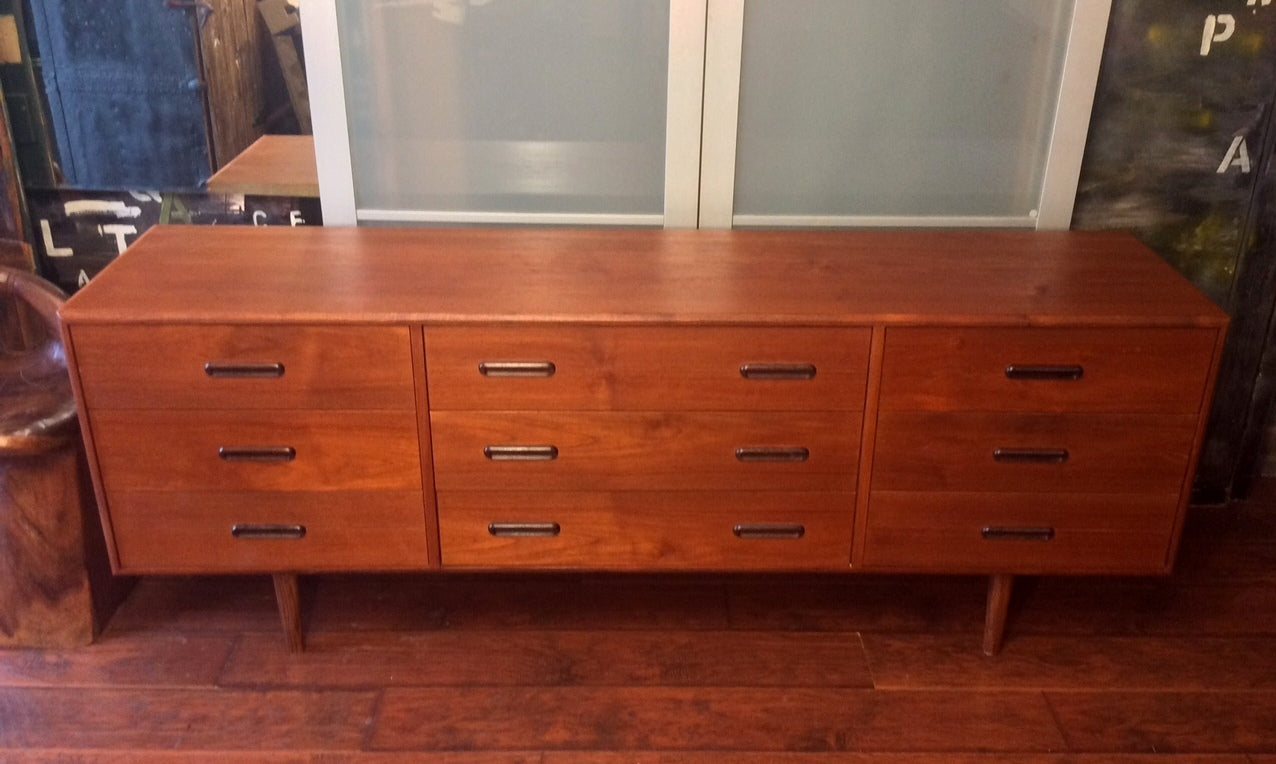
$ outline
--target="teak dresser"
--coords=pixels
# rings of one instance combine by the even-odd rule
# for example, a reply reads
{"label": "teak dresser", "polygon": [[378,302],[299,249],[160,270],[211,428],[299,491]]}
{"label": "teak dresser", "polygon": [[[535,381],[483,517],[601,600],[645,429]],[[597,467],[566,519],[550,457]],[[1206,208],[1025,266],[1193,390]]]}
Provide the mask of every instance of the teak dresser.
{"label": "teak dresser", "polygon": [[923,232],[772,232],[161,227],[152,230],[64,306],[61,317],[113,567],[123,574],[272,573],[290,648],[302,649],[295,576],[307,572],[454,569],[885,571],[990,575],[984,650],[997,651],[1015,574],[1165,574],[1174,560],[1228,317],[1160,259],[1129,236],[1097,233]]}

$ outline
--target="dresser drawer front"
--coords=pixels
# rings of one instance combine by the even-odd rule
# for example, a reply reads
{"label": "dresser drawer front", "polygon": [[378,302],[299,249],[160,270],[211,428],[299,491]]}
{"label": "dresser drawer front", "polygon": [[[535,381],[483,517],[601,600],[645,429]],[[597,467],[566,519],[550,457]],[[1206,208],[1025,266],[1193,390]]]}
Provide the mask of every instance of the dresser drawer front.
{"label": "dresser drawer front", "polygon": [[493,328],[463,327],[427,327],[425,337],[431,407],[443,410],[863,410],[871,330],[862,329],[689,328],[546,326]]}
{"label": "dresser drawer front", "polygon": [[803,569],[844,570],[849,564],[853,493],[764,492],[487,492],[443,491],[438,496],[441,554],[443,567],[531,567],[536,568],[720,570]]}
{"label": "dresser drawer front", "polygon": [[234,411],[209,411],[203,412],[103,410],[90,415],[102,479],[107,491],[152,490],[251,491],[422,490],[420,453],[415,417],[403,412],[321,412],[261,411],[250,414]]}
{"label": "dresser drawer front", "polygon": [[845,412],[806,413],[602,412],[442,412],[431,414],[436,484],[440,490],[562,489],[583,490],[685,490],[723,488],[822,490],[855,490],[861,415]]}
{"label": "dresser drawer front", "polygon": [[412,410],[415,401],[409,331],[406,327],[368,326],[364,327],[77,325],[71,330],[84,394],[90,408],[263,409],[291,408]]}
{"label": "dresser drawer front", "polygon": [[879,415],[873,471],[873,488],[883,490],[1013,491],[1027,489],[1045,492],[1138,493],[1176,494],[1182,489],[1196,431],[1196,417],[1163,415],[1108,415],[939,413],[883,412]]}
{"label": "dresser drawer front", "polygon": [[1028,573],[1160,573],[1165,571],[1178,503],[1178,495],[1058,494],[1009,493],[997,494],[937,492],[922,493],[873,490],[870,500],[866,540],[862,564],[867,569],[926,571]]}
{"label": "dresser drawer front", "polygon": [[122,573],[236,573],[290,571],[423,569],[427,567],[425,511],[420,491],[415,492],[233,493],[200,493],[156,491],[129,491],[110,494],[109,509]]}
{"label": "dresser drawer front", "polygon": [[1218,333],[1214,329],[890,328],[886,333],[880,406],[884,410],[957,411],[1074,411],[1195,414],[1200,410]]}

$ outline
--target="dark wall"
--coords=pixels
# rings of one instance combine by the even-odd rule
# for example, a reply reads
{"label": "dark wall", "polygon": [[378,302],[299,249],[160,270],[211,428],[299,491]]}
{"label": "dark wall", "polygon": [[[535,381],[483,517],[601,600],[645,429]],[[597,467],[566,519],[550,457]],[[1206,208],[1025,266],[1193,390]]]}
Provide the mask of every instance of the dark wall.
{"label": "dark wall", "polygon": [[1266,385],[1258,385],[1258,371],[1272,317],[1276,260],[1270,214],[1273,103],[1276,99],[1276,5],[1270,0],[1231,0],[1210,4],[1184,0],[1114,0],[1073,223],[1074,228],[1131,230],[1199,286],[1232,316],[1233,321],[1197,479],[1197,499],[1214,503],[1244,493],[1259,450],[1254,428],[1260,433],[1271,395]]}

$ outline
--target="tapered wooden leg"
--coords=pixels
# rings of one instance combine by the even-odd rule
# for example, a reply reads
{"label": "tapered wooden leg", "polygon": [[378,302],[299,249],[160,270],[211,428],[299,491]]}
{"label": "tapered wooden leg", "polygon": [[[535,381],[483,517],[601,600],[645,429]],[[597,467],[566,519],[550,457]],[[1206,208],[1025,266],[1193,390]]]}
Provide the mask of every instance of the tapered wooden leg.
{"label": "tapered wooden leg", "polygon": [[1001,648],[1014,579],[1014,575],[1004,574],[996,574],[990,576],[986,607],[985,626],[983,640],[983,652],[989,656],[996,655]]}
{"label": "tapered wooden leg", "polygon": [[299,597],[298,578],[297,574],[274,574],[273,578],[278,610],[282,624],[286,643],[290,653],[298,653],[304,651],[304,637],[302,629]]}

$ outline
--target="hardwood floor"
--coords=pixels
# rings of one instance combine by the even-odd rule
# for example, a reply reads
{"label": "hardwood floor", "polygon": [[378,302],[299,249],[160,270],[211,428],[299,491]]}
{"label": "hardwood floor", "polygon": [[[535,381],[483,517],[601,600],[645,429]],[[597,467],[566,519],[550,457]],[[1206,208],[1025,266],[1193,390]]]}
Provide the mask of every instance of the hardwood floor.
{"label": "hardwood floor", "polygon": [[289,656],[278,623],[270,577],[142,579],[93,647],[69,651],[0,650],[0,762],[439,762],[445,764],[695,764],[712,761],[763,763],[1012,764],[1276,764],[1276,481],[1263,481],[1252,500],[1233,508],[1194,511],[1175,575],[1164,579],[1024,579],[1016,589],[1004,651],[992,660],[980,654],[985,579],[952,577],[818,576],[427,575],[307,577],[301,582],[308,652]]}

